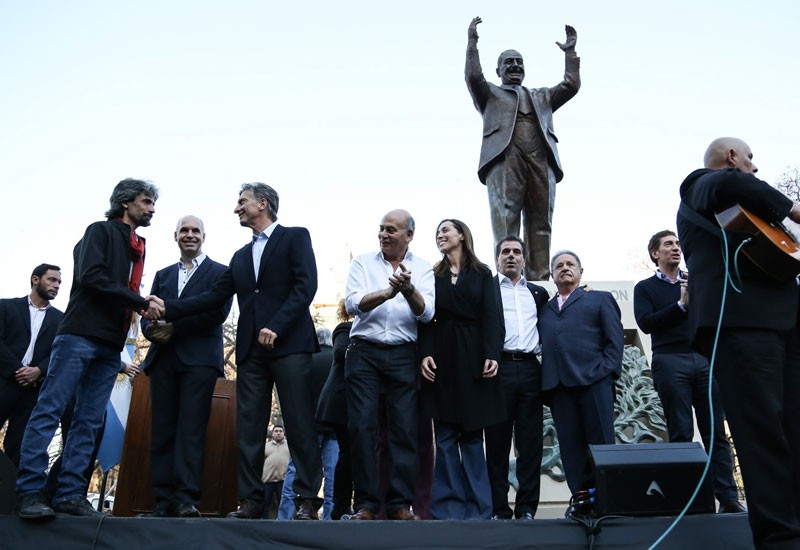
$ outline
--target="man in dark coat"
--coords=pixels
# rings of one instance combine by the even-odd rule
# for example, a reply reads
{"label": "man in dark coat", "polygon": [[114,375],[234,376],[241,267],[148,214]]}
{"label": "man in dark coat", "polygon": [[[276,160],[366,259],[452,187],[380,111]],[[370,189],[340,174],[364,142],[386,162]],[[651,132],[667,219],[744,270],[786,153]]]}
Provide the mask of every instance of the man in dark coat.
{"label": "man in dark coat", "polygon": [[583,475],[588,456],[588,444],[613,444],[615,440],[614,415],[615,379],[620,377],[624,340],[619,307],[610,293],[596,290],[588,292],[579,286],[583,270],[578,256],[569,250],[555,254],[551,263],[558,294],[542,308],[539,325],[543,357],[542,389],[549,403],[557,431],[563,467],[569,488],[573,494],[583,489]]}
{"label": "man in dark coat", "polygon": [[797,508],[797,476],[800,469],[800,461],[790,450],[790,426],[798,420],[785,418],[785,404],[800,401],[800,386],[783,384],[787,373],[787,334],[797,321],[798,291],[796,279],[779,281],[763,271],[737,250],[742,246],[746,252],[753,245],[744,242],[752,236],[744,232],[720,231],[714,213],[739,205],[767,222],[778,222],[787,217],[800,223],[800,206],[757,177],[750,147],[740,139],[727,137],[714,140],[705,153],[704,168],[692,172],[680,186],[681,206],[677,218],[678,232],[689,271],[689,324],[693,345],[710,360],[713,356],[712,372],[719,385],[725,410],[741,467],[754,543],[757,548],[800,548],[800,514]]}
{"label": "man in dark coat", "polygon": [[526,281],[522,274],[525,263],[525,245],[518,236],[508,236],[496,246],[496,262],[498,273],[496,280],[496,297],[502,308],[505,334],[499,376],[504,391],[508,414],[507,421],[486,428],[486,459],[492,491],[493,519],[511,519],[512,511],[508,503],[509,481],[509,460],[512,438],[517,452],[516,470],[519,483],[513,515],[519,519],[534,519],[540,496],[540,477],[543,448],[543,406],[541,393],[542,367],[536,355],[541,351],[539,332],[537,327],[539,312],[548,300],[548,293],[544,288]]}
{"label": "man in dark coat", "polygon": [[[139,293],[144,265],[145,241],[134,230],[150,225],[159,193],[152,183],[127,178],[117,185],[111,195],[107,220],[90,224],[74,250],[75,265],[69,303],[53,344],[49,370],[25,432],[16,487],[19,498],[19,516],[24,519],[41,519],[53,517],[55,512],[81,516],[100,516],[83,496],[86,482],[83,473],[87,468],[120,365],[120,353],[125,343],[134,312],[142,312],[156,317],[164,313],[157,297],[142,298]],[[65,408],[74,396],[76,402],[70,433],[62,453],[62,468],[55,497],[50,508],[43,494],[49,462],[48,448]]]}
{"label": "man in dark coat", "polygon": [[550,274],[548,263],[550,247],[551,227],[556,185],[563,177],[553,125],[553,113],[576,95],[580,87],[579,60],[575,51],[577,33],[573,27],[566,26],[566,42],[557,44],[565,52],[565,73],[563,81],[552,87],[529,89],[521,86],[525,75],[522,56],[516,50],[507,50],[500,55],[496,71],[501,80],[501,87],[488,83],[483,75],[477,48],[477,26],[482,20],[476,16],[469,26],[465,74],[467,85],[476,108],[483,115],[483,135],[478,174],[481,181],[487,187],[495,245],[508,234],[519,235],[521,214],[524,218],[524,238],[528,245],[526,275],[529,280],[547,280]]}
{"label": "man in dark coat", "polygon": [[253,239],[233,255],[228,268],[209,291],[192,298],[165,300],[167,322],[219,308],[236,293],[239,309],[236,349],[237,375],[237,436],[239,447],[239,509],[228,516],[240,519],[260,519],[263,513],[264,487],[261,479],[271,406],[272,389],[276,386],[281,399],[287,439],[296,470],[293,488],[298,495],[295,519],[316,521],[320,500],[317,496],[322,481],[322,468],[314,419],[316,405],[310,383],[311,355],[319,350],[309,309],[317,289],[316,261],[307,229],[300,227],[285,227],[277,223],[279,196],[273,188],[263,183],[242,184],[235,212],[241,225],[252,230]]}
{"label": "man in dark coat", "polygon": [[20,448],[25,428],[38,396],[40,386],[46,375],[50,360],[51,347],[63,313],[49,303],[57,296],[61,282],[60,267],[49,264],[41,264],[34,269],[31,276],[31,293],[26,297],[0,300],[0,426],[8,420],[8,425],[3,443],[4,451],[14,465],[18,467],[20,458]]}
{"label": "man in dark coat", "polygon": [[[224,377],[222,324],[230,311],[231,299],[224,305],[214,310],[168,323],[154,323],[145,317],[141,319],[142,334],[152,342],[141,368],[149,375],[152,409],[151,478],[156,504],[153,516],[200,517],[196,507],[200,499],[206,429],[210,415],[212,398],[217,378]],[[185,299],[210,289],[227,267],[212,260],[201,251],[206,236],[203,221],[194,216],[184,216],[178,222],[174,236],[180,250],[180,261],[157,272],[150,293],[165,299]]]}

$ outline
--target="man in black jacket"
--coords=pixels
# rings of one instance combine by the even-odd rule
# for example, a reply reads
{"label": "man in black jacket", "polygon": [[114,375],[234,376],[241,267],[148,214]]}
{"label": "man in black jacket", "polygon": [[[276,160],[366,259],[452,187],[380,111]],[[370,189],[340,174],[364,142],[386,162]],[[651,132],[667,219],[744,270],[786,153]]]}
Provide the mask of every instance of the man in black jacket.
{"label": "man in black jacket", "polygon": [[26,297],[0,300],[0,425],[9,421],[3,444],[4,451],[15,466],[19,465],[21,444],[24,430],[37,399],[40,386],[47,372],[52,344],[63,313],[49,303],[57,296],[61,282],[60,268],[50,264],[41,264],[34,269],[31,278],[31,293]]}
{"label": "man in black jacket", "polygon": [[[224,377],[223,341],[222,326],[231,308],[231,298],[224,305],[215,309],[170,323],[157,323],[142,317],[141,326],[144,336],[152,342],[141,368],[149,375],[152,409],[151,480],[156,502],[154,516],[200,517],[196,507],[200,499],[203,469],[203,455],[214,390],[218,377]],[[150,293],[165,299],[185,299],[210,289],[225,271],[226,266],[212,260],[201,250],[206,236],[202,219],[189,215],[178,220],[174,236],[180,250],[180,261],[157,271]]]}
{"label": "man in black jacket", "polygon": [[234,254],[227,269],[210,290],[192,298],[166,300],[166,320],[170,322],[194,314],[218,308],[236,293],[239,309],[236,349],[237,375],[237,437],[239,449],[238,477],[240,508],[227,516],[240,519],[261,519],[264,505],[264,486],[261,480],[273,385],[280,395],[288,444],[296,467],[296,476],[293,487],[298,496],[294,519],[316,521],[321,500],[317,496],[322,481],[322,467],[314,419],[315,403],[310,385],[311,355],[319,350],[309,309],[317,288],[317,269],[309,232],[303,227],[285,227],[277,223],[279,196],[273,188],[263,183],[247,183],[242,185],[234,213],[239,217],[239,224],[252,230],[252,240]]}
{"label": "man in black jacket", "polygon": [[[89,462],[96,438],[120,365],[120,352],[124,345],[134,311],[158,315],[164,311],[156,297],[145,299],[138,294],[144,262],[145,241],[135,233],[136,228],[149,226],[159,192],[152,183],[127,178],[117,185],[111,195],[107,220],[90,224],[74,250],[74,274],[69,303],[53,344],[50,368],[25,432],[16,489],[19,496],[19,516],[24,519],[40,519],[54,517],[54,511],[70,515],[99,516],[83,496],[85,481],[83,474]],[[49,457],[47,450],[66,406],[74,395],[76,403],[70,434],[62,454],[62,468],[51,509],[43,494]]]}
{"label": "man in black jacket", "polygon": [[540,352],[539,335],[537,326],[539,310],[549,299],[547,291],[542,287],[526,281],[522,274],[525,264],[526,247],[518,236],[510,235],[497,244],[495,257],[498,272],[496,288],[504,319],[505,335],[499,374],[508,407],[508,420],[485,429],[486,441],[486,458],[492,492],[493,519],[511,519],[512,511],[508,503],[509,482],[508,477],[512,434],[517,452],[516,468],[519,485],[517,493],[514,514],[519,519],[533,519],[537,511],[540,495],[540,476],[543,447],[543,406],[541,392],[542,368],[536,354]]}
{"label": "man in black jacket", "polygon": [[[800,516],[795,506],[797,459],[791,455],[784,415],[784,403],[800,401],[800,387],[784,387],[787,364],[787,333],[797,321],[798,291],[795,279],[780,281],[763,272],[743,254],[734,254],[750,235],[716,230],[715,213],[738,204],[767,222],[782,221],[786,216],[800,222],[800,206],[754,175],[757,169],[753,163],[750,147],[739,138],[717,138],[707,149],[704,160],[705,168],[692,172],[683,182],[680,189],[682,203],[677,218],[679,235],[689,272],[689,324],[693,345],[709,359],[716,353],[712,368],[721,391],[724,408],[732,433],[742,471],[753,538],[756,548],[800,548]],[[726,283],[728,277],[737,285],[738,291]],[[721,312],[721,329],[716,337]]]}

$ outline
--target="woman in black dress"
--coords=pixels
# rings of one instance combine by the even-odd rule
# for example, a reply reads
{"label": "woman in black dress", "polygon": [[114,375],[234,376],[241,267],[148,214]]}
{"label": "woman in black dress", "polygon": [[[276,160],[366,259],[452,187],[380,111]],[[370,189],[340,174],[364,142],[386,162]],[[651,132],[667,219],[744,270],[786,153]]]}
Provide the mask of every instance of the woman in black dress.
{"label": "woman in black dress", "polygon": [[502,389],[497,375],[503,342],[502,312],[497,301],[493,278],[488,267],[480,262],[474,253],[471,231],[462,221],[447,218],[439,224],[436,235],[437,245],[444,258],[434,266],[436,298],[436,315],[430,323],[421,327],[422,411],[433,418],[436,441],[436,456],[432,493],[431,511],[435,519],[489,519],[492,511],[491,493],[483,446],[483,428],[505,420],[506,409]]}

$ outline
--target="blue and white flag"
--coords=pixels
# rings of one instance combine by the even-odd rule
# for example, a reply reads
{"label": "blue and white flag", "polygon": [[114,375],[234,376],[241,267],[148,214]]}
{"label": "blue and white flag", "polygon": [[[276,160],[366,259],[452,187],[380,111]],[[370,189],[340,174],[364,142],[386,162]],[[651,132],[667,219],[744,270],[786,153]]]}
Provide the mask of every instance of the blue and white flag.
{"label": "blue and white flag", "polygon": [[[132,385],[128,376],[123,373],[117,376],[106,411],[106,422],[103,437],[99,449],[97,459],[103,471],[106,472],[118,464],[121,458],[125,432],[132,393]],[[134,314],[126,343],[121,353],[121,363],[132,365],[134,361],[136,340],[138,336],[138,323]]]}

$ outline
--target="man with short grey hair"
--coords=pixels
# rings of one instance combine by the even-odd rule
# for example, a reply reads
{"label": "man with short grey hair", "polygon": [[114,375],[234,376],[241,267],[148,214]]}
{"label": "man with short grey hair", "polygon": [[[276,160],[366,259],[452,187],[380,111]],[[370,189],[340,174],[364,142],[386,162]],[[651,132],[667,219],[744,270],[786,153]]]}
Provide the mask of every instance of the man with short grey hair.
{"label": "man with short grey hair", "polygon": [[551,266],[557,290],[556,296],[542,308],[539,323],[543,357],[542,389],[545,394],[545,403],[550,406],[558,436],[562,462],[568,485],[573,495],[583,488],[583,475],[588,456],[588,444],[613,444],[615,440],[614,415],[615,379],[620,377],[624,342],[620,310],[613,296],[608,292],[596,290],[586,291],[580,284],[583,271],[580,260],[573,251],[563,250],[553,256]]}
{"label": "man with short grey hair", "polygon": [[409,245],[414,235],[414,220],[406,210],[392,210],[381,219],[378,236],[381,250],[357,257],[352,262],[347,282],[345,303],[348,312],[355,317],[350,334],[351,340],[346,354],[345,377],[347,384],[348,429],[350,435],[354,485],[356,496],[354,520],[373,520],[381,507],[375,451],[381,390],[385,391],[388,425],[388,439],[392,465],[385,502],[387,518],[393,520],[411,520],[420,518],[409,510],[414,498],[414,480],[417,455],[418,406],[417,385],[417,322],[428,323],[434,316],[434,277],[430,264],[410,252]]}

